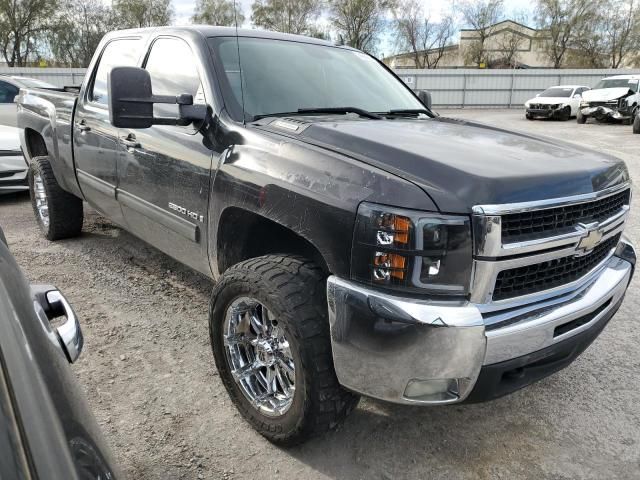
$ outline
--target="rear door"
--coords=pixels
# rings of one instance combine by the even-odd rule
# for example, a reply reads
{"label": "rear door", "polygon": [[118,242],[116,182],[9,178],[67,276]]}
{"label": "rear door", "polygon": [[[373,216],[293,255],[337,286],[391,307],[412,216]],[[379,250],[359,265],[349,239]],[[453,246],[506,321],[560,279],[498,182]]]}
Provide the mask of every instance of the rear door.
{"label": "rear door", "polygon": [[[210,274],[206,245],[207,218],[212,152],[204,143],[201,123],[185,126],[173,126],[157,125],[147,129],[119,129],[121,153],[118,166],[118,196],[128,227],[133,233],[182,262],[205,273]],[[189,43],[178,37],[163,36],[153,40],[143,66],[150,72],[154,95],[167,95],[192,94],[195,104],[206,104],[198,62]],[[178,117],[177,105],[156,105],[154,107],[154,117]]]}
{"label": "rear door", "polygon": [[143,48],[141,38],[131,38],[117,38],[105,44],[91,79],[79,98],[75,113],[73,131],[73,140],[78,180],[86,200],[95,208],[117,223],[123,224],[122,212],[116,198],[117,181],[118,129],[110,125],[108,106],[107,75],[113,66],[136,66]]}

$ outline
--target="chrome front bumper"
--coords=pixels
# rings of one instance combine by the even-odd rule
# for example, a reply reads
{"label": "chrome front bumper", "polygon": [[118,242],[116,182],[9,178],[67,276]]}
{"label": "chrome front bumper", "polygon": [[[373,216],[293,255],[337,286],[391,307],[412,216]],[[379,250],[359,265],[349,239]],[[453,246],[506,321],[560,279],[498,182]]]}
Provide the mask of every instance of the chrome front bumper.
{"label": "chrome front bumper", "polygon": [[336,374],[341,384],[352,391],[390,402],[412,404],[444,404],[464,401],[472,391],[482,368],[543,350],[596,327],[602,319],[615,313],[625,293],[634,270],[635,252],[628,242],[622,241],[613,256],[589,275],[587,281],[574,291],[544,300],[483,314],[483,306],[469,302],[443,303],[392,296],[334,276],[329,277],[327,288],[332,347]]}

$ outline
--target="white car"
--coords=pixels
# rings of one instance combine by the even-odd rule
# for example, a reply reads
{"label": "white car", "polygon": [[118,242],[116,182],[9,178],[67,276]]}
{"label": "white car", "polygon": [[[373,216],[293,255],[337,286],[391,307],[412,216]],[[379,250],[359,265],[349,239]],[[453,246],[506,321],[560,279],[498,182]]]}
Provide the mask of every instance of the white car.
{"label": "white car", "polygon": [[576,85],[562,85],[550,87],[535,97],[525,102],[526,113],[525,115],[527,119],[532,120],[536,118],[553,118],[567,120],[571,117],[578,115],[583,93],[589,90],[589,87]]}
{"label": "white car", "polygon": [[584,124],[591,117],[599,121],[614,120],[622,120],[632,124],[639,111],[640,99],[639,87],[640,75],[619,75],[602,79],[593,89],[583,95],[583,99],[577,119],[578,123]]}
{"label": "white car", "polygon": [[0,194],[7,193],[12,193],[28,190],[27,173],[28,168],[20,146],[19,130],[14,127],[0,125]]}

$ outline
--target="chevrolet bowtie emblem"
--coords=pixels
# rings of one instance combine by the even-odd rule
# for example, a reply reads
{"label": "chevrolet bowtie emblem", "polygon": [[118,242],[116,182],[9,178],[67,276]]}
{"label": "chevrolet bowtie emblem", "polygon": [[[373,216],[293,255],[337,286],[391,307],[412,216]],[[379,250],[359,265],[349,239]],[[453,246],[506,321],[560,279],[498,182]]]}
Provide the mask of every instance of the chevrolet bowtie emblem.
{"label": "chevrolet bowtie emblem", "polygon": [[604,234],[599,228],[599,226],[596,222],[592,224],[578,224],[579,228],[585,229],[585,234],[580,240],[576,248],[578,255],[582,255],[589,252],[595,248],[600,242]]}

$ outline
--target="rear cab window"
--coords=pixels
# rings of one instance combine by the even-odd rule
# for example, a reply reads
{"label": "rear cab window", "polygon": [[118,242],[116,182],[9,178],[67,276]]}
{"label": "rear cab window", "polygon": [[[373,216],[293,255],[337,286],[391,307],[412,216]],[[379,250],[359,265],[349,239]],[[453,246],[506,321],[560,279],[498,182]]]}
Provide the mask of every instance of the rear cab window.
{"label": "rear cab window", "polygon": [[123,38],[110,41],[103,49],[89,93],[88,100],[93,103],[106,106],[108,102],[107,79],[109,71],[116,66],[136,66],[141,52],[142,44],[141,39],[137,38]]}

